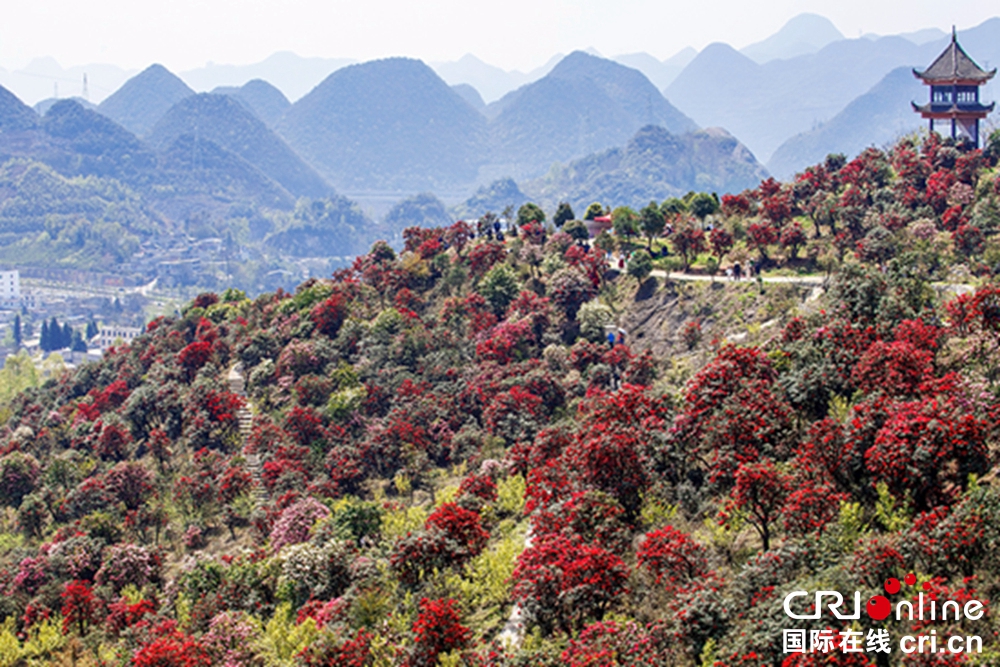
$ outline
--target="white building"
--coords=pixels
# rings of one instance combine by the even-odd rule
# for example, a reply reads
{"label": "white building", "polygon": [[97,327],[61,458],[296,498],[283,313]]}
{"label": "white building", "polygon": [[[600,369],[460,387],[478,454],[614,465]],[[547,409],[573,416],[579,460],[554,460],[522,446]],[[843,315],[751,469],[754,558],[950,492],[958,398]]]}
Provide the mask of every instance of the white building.
{"label": "white building", "polygon": [[130,344],[139,335],[143,332],[143,328],[112,325],[114,326],[101,327],[99,331],[98,338],[99,345],[101,350],[105,351],[110,347]]}
{"label": "white building", "polygon": [[21,296],[19,270],[13,270],[11,271],[0,271],[0,301],[19,300]]}
{"label": "white building", "polygon": [[0,308],[5,308],[10,309],[23,307],[34,309],[37,305],[36,301],[33,295],[23,294],[21,291],[19,270],[11,270],[9,271],[0,271]]}

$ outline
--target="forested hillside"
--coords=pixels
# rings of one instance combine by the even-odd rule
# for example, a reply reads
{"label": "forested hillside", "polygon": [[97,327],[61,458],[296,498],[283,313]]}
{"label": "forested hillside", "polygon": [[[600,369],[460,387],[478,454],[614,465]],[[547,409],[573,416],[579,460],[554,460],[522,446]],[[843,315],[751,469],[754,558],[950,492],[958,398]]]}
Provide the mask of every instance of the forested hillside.
{"label": "forested hillside", "polygon": [[583,209],[595,199],[625,205],[639,205],[652,199],[658,200],[681,196],[690,191],[738,192],[755,185],[769,174],[740,142],[723,130],[715,128],[676,135],[661,127],[651,125],[642,128],[622,147],[599,152],[574,161],[564,166],[554,166],[546,176],[524,184],[524,188],[547,208],[554,208],[561,201],[568,201],[575,207]]}
{"label": "forested hillside", "polygon": [[[992,268],[1000,258],[1000,133],[983,152],[930,137],[847,159],[834,155],[784,184],[771,179],[718,203],[706,193],[611,213],[619,236],[578,243],[580,225],[565,208],[554,228],[536,206],[525,205],[502,239],[459,223],[443,228],[409,228],[400,254],[381,242],[331,277],[250,299],[237,290],[201,294],[177,316],[155,319],[132,344],[29,389],[0,405],[0,665],[49,664],[164,666],[572,665],[870,665],[993,664],[1000,658],[997,617],[1000,492],[995,485],[1000,426],[1000,289]],[[668,268],[744,265],[830,275],[825,284],[746,280],[674,281],[654,272],[648,245]],[[867,614],[852,618],[786,616],[784,599],[795,591],[840,590],[849,614],[856,590]],[[858,652],[785,653],[783,629],[862,635]],[[900,637],[934,632],[940,636],[982,637],[982,654],[902,654]],[[930,601],[984,602],[986,615],[930,621]],[[926,614],[920,621],[881,614],[880,595],[911,602]],[[866,631],[886,631],[889,654],[866,648]],[[659,322],[637,317],[653,299],[662,302]],[[607,251],[630,257],[621,271],[609,269]],[[612,346],[606,337],[629,321]]]}
{"label": "forested hillside", "polygon": [[[270,277],[301,257],[351,256],[365,250],[380,230],[354,203],[340,196],[261,121],[234,99],[219,95],[194,95],[167,109],[147,143],[111,119],[70,99],[53,103],[42,118],[0,88],[0,260],[13,267],[46,267],[118,273],[131,281],[148,282],[159,275],[159,263],[190,253],[193,243],[209,237],[226,242],[203,269],[185,280],[213,288],[221,276],[243,288],[259,291],[290,282],[273,282]],[[239,256],[239,267],[229,264]]]}

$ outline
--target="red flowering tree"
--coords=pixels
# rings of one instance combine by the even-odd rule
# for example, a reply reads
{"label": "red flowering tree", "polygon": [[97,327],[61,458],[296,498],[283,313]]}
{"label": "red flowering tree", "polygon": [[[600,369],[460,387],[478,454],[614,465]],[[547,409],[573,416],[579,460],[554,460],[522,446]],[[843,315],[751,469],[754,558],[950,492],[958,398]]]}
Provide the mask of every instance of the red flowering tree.
{"label": "red flowering tree", "polygon": [[549,281],[549,285],[552,301],[563,310],[568,320],[575,320],[577,312],[582,305],[594,297],[596,293],[596,286],[586,275],[576,268],[565,268],[556,272]]}
{"label": "red flowering tree", "polygon": [[770,224],[764,223],[755,223],[748,226],[747,231],[747,241],[749,246],[757,250],[763,260],[768,257],[767,250],[768,246],[775,244],[778,240],[778,230]]}
{"label": "red flowering tree", "polygon": [[616,428],[614,424],[593,422],[587,430],[582,432],[563,455],[565,467],[584,485],[607,493],[616,499],[625,511],[627,520],[633,522],[641,505],[641,494],[649,483],[648,475],[640,459],[640,452],[643,445],[637,432]]}
{"label": "red flowering tree", "polygon": [[887,342],[879,340],[874,342],[861,357],[852,374],[852,381],[865,393],[881,392],[889,396],[905,398],[915,396],[919,391],[922,384],[932,376],[933,368],[933,353],[913,347],[908,341],[899,341]]}
{"label": "red flowering tree", "polygon": [[727,216],[742,216],[749,213],[751,207],[750,200],[744,194],[731,195],[727,194],[722,196],[721,201],[721,206],[723,214]]}
{"label": "red flowering tree", "polygon": [[185,371],[187,380],[190,381],[201,367],[205,365],[211,357],[212,351],[212,343],[206,341],[200,340],[191,343],[181,350],[177,356],[177,362]]}
{"label": "red flowering tree", "polygon": [[448,227],[444,232],[443,237],[445,242],[456,249],[460,253],[472,236],[472,227],[467,223],[461,220]]}
{"label": "red flowering tree", "polygon": [[105,475],[105,487],[109,493],[129,510],[137,510],[154,493],[153,477],[140,462],[124,462],[117,465]]}
{"label": "red flowering tree", "polygon": [[734,244],[733,236],[722,227],[715,227],[710,234],[710,241],[713,253],[719,261],[727,254]]}
{"label": "red flowering tree", "polygon": [[578,538],[597,545],[613,553],[622,554],[628,549],[631,543],[631,532],[624,518],[624,512],[620,505],[606,494],[596,491],[580,492],[576,491],[565,497],[535,511],[532,516],[532,533],[539,539],[544,539],[548,536],[561,534],[569,538]]}
{"label": "red flowering tree", "polygon": [[776,390],[776,373],[769,360],[760,349],[725,346],[687,385],[683,409],[675,419],[672,431],[675,438],[684,445],[690,457],[698,459],[708,469],[711,481],[728,484],[738,464],[754,462],[765,456],[781,460],[788,454],[791,435],[791,410]]}
{"label": "red flowering tree", "polygon": [[63,617],[63,634],[68,634],[74,630],[78,636],[85,636],[90,625],[95,621],[99,607],[99,600],[95,598],[88,582],[75,580],[66,583],[61,594],[62,602],[61,613]]}
{"label": "red flowering tree", "polygon": [[538,540],[522,552],[511,578],[514,583],[512,595],[525,611],[526,615],[547,634],[557,628],[568,634],[583,627],[588,619],[601,620],[604,615],[625,591],[629,573],[628,568],[621,559],[599,547],[559,535]]}
{"label": "red flowering tree", "polygon": [[169,634],[157,638],[137,651],[132,661],[132,667],[211,667],[212,663],[209,655],[199,641],[175,630]]}
{"label": "red flowering tree", "polygon": [[887,419],[875,436],[874,443],[865,453],[865,462],[875,481],[884,481],[892,493],[898,497],[910,496],[918,510],[952,502],[968,482],[970,473],[983,474],[989,467],[989,457],[985,442],[986,425],[957,405],[932,399],[900,403],[889,407]]}
{"label": "red flowering tree", "polygon": [[806,243],[806,237],[804,232],[798,222],[795,222],[782,229],[779,239],[780,245],[789,251],[790,258],[795,259],[797,256],[799,248]]}
{"label": "red flowering tree", "polygon": [[424,597],[419,604],[419,615],[412,628],[415,646],[410,663],[413,667],[430,667],[437,664],[439,655],[465,647],[471,639],[472,634],[470,630],[462,625],[454,600],[448,599],[431,600]]}
{"label": "red flowering tree", "polygon": [[570,641],[568,647],[562,652],[561,661],[570,667],[594,667],[606,665],[633,665],[647,667],[666,667],[672,663],[670,636],[659,627],[643,627],[633,622],[621,623],[613,621],[605,621],[589,625],[575,638]]}
{"label": "red flowering tree", "polygon": [[688,535],[670,526],[661,529],[647,533],[637,552],[637,561],[639,566],[649,571],[658,585],[664,585],[669,589],[683,586],[693,580],[704,577],[708,572],[706,549]]}
{"label": "red flowering tree", "polygon": [[670,236],[670,241],[674,251],[681,256],[684,270],[687,270],[691,262],[698,254],[706,249],[705,234],[701,229],[691,224],[683,224]]}
{"label": "red flowering tree", "polygon": [[490,535],[481,527],[479,514],[452,503],[445,503],[426,520],[424,530],[408,534],[394,543],[390,559],[390,565],[402,583],[414,585],[435,569],[443,570],[449,567],[458,567],[481,552]]}
{"label": "red flowering tree", "polygon": [[318,331],[331,338],[336,336],[348,313],[348,301],[344,295],[339,293],[335,293],[317,305],[310,311],[310,317]]}
{"label": "red flowering tree", "polygon": [[952,234],[952,238],[956,248],[963,257],[970,259],[980,256],[984,251],[986,244],[985,236],[980,228],[966,224],[959,224]]}
{"label": "red flowering tree", "polygon": [[506,257],[506,250],[504,244],[491,241],[483,241],[473,246],[469,253],[469,258],[470,272],[473,278],[477,279],[482,277],[496,264],[501,261]]}
{"label": "red flowering tree", "polygon": [[722,521],[726,522],[735,516],[735,512],[740,512],[757,532],[762,542],[763,551],[769,551],[773,530],[783,510],[790,488],[790,481],[787,476],[777,470],[772,462],[766,460],[757,463],[741,464],[735,473],[735,484],[725,507],[720,514]]}
{"label": "red flowering tree", "polygon": [[459,548],[456,553],[460,552],[466,554],[468,558],[474,557],[480,553],[485,546],[489,538],[489,534],[482,528],[479,514],[461,507],[454,503],[445,503],[436,509],[428,518],[425,523],[425,529],[430,530],[436,530],[442,533],[447,539],[455,542]]}
{"label": "red flowering tree", "polygon": [[841,502],[847,501],[850,497],[845,493],[837,492],[833,485],[808,481],[795,485],[787,497],[782,512],[782,520],[784,529],[787,534],[802,537],[823,532],[828,525],[837,519]]}

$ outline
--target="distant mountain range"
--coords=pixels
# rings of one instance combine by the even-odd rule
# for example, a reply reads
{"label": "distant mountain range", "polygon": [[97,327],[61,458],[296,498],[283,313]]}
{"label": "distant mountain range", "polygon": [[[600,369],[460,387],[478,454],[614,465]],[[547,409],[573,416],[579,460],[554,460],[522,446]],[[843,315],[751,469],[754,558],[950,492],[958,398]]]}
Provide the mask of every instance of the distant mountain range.
{"label": "distant mountain range", "polygon": [[881,146],[889,144],[899,137],[924,127],[925,123],[910,107],[910,101],[927,97],[926,88],[913,75],[911,68],[901,67],[892,71],[870,90],[855,99],[833,118],[814,129],[786,140],[774,153],[767,167],[777,178],[788,179],[805,165],[817,163],[830,153],[843,153],[852,157],[871,145]]}
{"label": "distant mountain range", "polygon": [[219,86],[212,90],[213,94],[228,95],[235,99],[245,106],[255,115],[273,129],[284,113],[292,105],[281,91],[266,81],[259,79],[254,79],[241,86]]}
{"label": "distant mountain range", "polygon": [[[344,58],[305,58],[289,52],[276,53],[261,62],[240,66],[213,64],[172,75],[157,65],[119,86],[130,73],[109,64],[63,68],[50,58],[38,59],[23,70],[0,72],[0,83],[10,83],[26,99],[39,102],[41,114],[55,101],[53,83],[85,105],[82,74],[88,74],[92,100],[101,100],[101,111],[142,138],[169,107],[196,91],[223,93],[240,101],[271,129],[277,130],[322,176],[341,189],[416,192],[433,187],[452,202],[477,185],[509,175],[519,179],[540,177],[551,166],[622,144],[641,126],[651,122],[682,133],[680,115],[693,127],[722,127],[745,144],[761,162],[776,164],[779,174],[804,166],[791,149],[778,150],[784,143],[826,125],[898,67],[925,67],[944,47],[949,36],[937,27],[887,37],[870,34],[847,40],[826,17],[801,13],[765,39],[737,50],[726,44],[710,44],[699,53],[688,47],[663,61],[642,51],[602,59],[594,49],[556,57],[529,72],[507,71],[467,54],[455,62],[431,62],[428,67],[477,113],[487,117],[486,130],[477,119],[457,126],[454,135],[443,139],[450,165],[433,165],[422,138],[397,140],[414,118],[435,119],[432,89],[414,90],[416,106],[386,127],[396,132],[396,148],[374,147],[356,143],[372,135],[364,113],[354,114],[359,125],[328,130],[305,117],[333,118],[344,109],[319,111],[315,100],[323,98],[336,107],[329,95],[311,92],[354,61]],[[652,95],[644,83],[615,91],[600,82],[589,95],[585,79],[602,81],[597,64],[589,63],[583,77],[566,75],[572,62],[589,56],[610,71],[615,63],[641,73],[663,95]],[[1000,18],[960,31],[961,44],[984,66],[1000,62]],[[829,133],[836,151],[848,153],[861,141],[866,145],[882,141],[886,132],[864,123],[848,137]],[[863,102],[881,119],[899,111],[871,104],[896,105],[895,97],[883,96]],[[310,136],[314,129],[345,143],[326,154],[326,144],[313,145]],[[417,167],[408,175],[384,169],[385,162],[404,157]],[[403,82],[398,77],[389,82],[367,81],[358,85],[387,92]],[[352,169],[341,161],[348,156],[359,159],[355,168],[368,176],[346,175]],[[996,81],[984,88],[984,99],[995,99]],[[618,69],[621,79],[632,82],[636,77]],[[349,75],[363,80],[366,69]],[[384,109],[375,113],[385,123]]]}
{"label": "distant mountain range", "polygon": [[209,91],[218,87],[238,87],[254,79],[258,79],[269,82],[278,88],[289,100],[297,100],[305,95],[334,71],[356,62],[352,59],[342,58],[307,58],[287,51],[273,54],[261,62],[247,65],[231,65],[210,63],[201,68],[179,72],[180,76],[192,88],[199,91]]}
{"label": "distant mountain range", "polygon": [[816,52],[831,43],[845,39],[843,35],[829,19],[815,14],[804,13],[792,18],[776,33],[764,40],[747,46],[739,51],[757,63],[761,64],[778,59],[787,59]]}
{"label": "distant mountain range", "polygon": [[154,149],[165,150],[180,138],[185,136],[209,140],[244,159],[279,184],[294,197],[322,198],[333,194],[333,189],[280,138],[256,116],[233,97],[217,94],[202,93],[187,97],[171,107],[157,122],[146,139]]}
{"label": "distant mountain range", "polygon": [[475,88],[487,103],[495,101],[509,92],[539,79],[549,73],[563,57],[563,54],[558,54],[549,59],[545,64],[527,73],[516,71],[507,71],[484,62],[472,54],[467,54],[457,61],[429,63],[440,77],[450,85],[467,84]]}
{"label": "distant mountain range", "polygon": [[286,111],[277,128],[293,148],[314,166],[340,190],[440,190],[474,182],[486,140],[486,119],[421,61],[402,58],[393,58],[344,67],[334,73]]}
{"label": "distant mountain range", "polygon": [[31,129],[35,127],[38,121],[36,113],[19,99],[5,88],[0,87],[0,135],[13,133]]}
{"label": "distant mountain range", "polygon": [[661,127],[648,126],[639,130],[624,147],[603,151],[555,168],[545,178],[524,183],[522,187],[535,202],[553,210],[559,201],[568,201],[580,216],[589,203],[596,201],[612,205],[629,205],[638,208],[652,200],[661,201],[669,197],[682,196],[689,191],[738,192],[758,185],[769,174],[743,145],[724,130],[716,128],[676,135]]}
{"label": "distant mountain range", "polygon": [[[212,258],[230,257],[239,244],[253,244],[255,254],[263,251],[270,262],[282,257],[308,257],[355,254],[370,245],[378,229],[354,203],[333,193],[332,188],[259,119],[232,97],[214,94],[191,95],[169,108],[143,140],[111,119],[72,100],[59,100],[41,117],[0,86],[0,260],[10,265],[117,271],[147,279],[160,271],[158,262],[182,259],[189,262],[193,236],[223,242]],[[269,281],[266,264],[247,274],[258,288]],[[125,109],[149,109],[142,95],[135,94]]]}
{"label": "distant mountain range", "polygon": [[499,214],[509,207],[513,212],[530,199],[511,177],[498,179],[487,185],[480,186],[470,198],[453,208],[452,212],[455,217],[468,219],[477,218],[487,212]]}
{"label": "distant mountain range", "polygon": [[[15,94],[21,99],[32,104],[47,98],[80,97],[91,101],[100,102],[121,87],[123,83],[136,74],[139,70],[132,70],[108,64],[94,63],[63,68],[53,57],[35,58],[25,68],[14,70],[5,70],[0,67],[0,84]],[[87,79],[86,92],[84,88],[84,75]]]}
{"label": "distant mountain range", "polygon": [[[394,58],[357,64],[342,59],[302,58],[286,52],[248,66],[211,65],[178,76],[155,64],[127,80],[95,108],[113,123],[110,127],[82,114],[90,103],[41,99],[35,112],[8,93],[0,95],[0,135],[9,129],[20,138],[0,141],[0,153],[40,160],[62,173],[112,177],[150,194],[153,183],[202,198],[214,188],[226,202],[248,198],[260,205],[290,210],[296,198],[330,198],[335,191],[379,203],[380,210],[416,193],[431,192],[450,204],[467,198],[478,186],[508,178],[530,193],[573,198],[574,188],[596,188],[612,197],[632,197],[648,190],[709,189],[725,191],[758,178],[766,161],[771,172],[785,177],[835,151],[851,154],[922,125],[909,108],[909,101],[926,99],[926,91],[907,75],[908,68],[926,66],[943,48],[948,37],[935,28],[900,36],[845,39],[827,18],[808,14],[795,17],[768,39],[737,50],[725,44],[711,44],[699,53],[687,48],[664,62],[642,52],[605,59],[593,50],[574,52],[527,73],[506,72],[469,55],[456,62],[428,65],[414,59]],[[984,66],[1000,61],[1000,17],[958,34],[967,51]],[[67,73],[49,59],[29,66],[38,72]],[[84,127],[74,135],[58,135],[55,127]],[[644,163],[633,152],[642,146],[651,151]],[[204,171],[202,183],[183,170]],[[989,102],[996,84],[992,82],[982,96]]]}
{"label": "distant mountain range", "polygon": [[488,174],[512,176],[516,179],[537,177],[545,173],[553,164],[622,144],[643,125],[658,124],[677,134],[696,129],[695,123],[671,105],[640,71],[581,52],[574,52],[565,58],[546,76],[505,96],[487,107],[486,112],[491,118],[490,128],[491,150],[484,171]]}
{"label": "distant mountain range", "polygon": [[[779,146],[791,137],[811,130],[834,117],[856,98],[866,93],[894,69],[900,67],[925,68],[947,45],[950,36],[919,44],[902,37],[846,39],[832,42],[815,53],[759,64],[726,44],[707,45],[664,92],[670,101],[702,126],[722,126],[746,143],[759,159],[768,163]],[[1000,18],[993,18],[978,26],[959,33],[959,39],[966,51],[982,65],[1000,63]],[[993,99],[996,83],[992,82],[984,91],[987,99]],[[868,142],[880,141],[880,135],[875,131]],[[850,144],[846,142],[841,150],[848,153]],[[879,114],[893,113],[887,109]]]}
{"label": "distant mountain range", "polygon": [[129,80],[113,94],[104,100],[98,107],[99,112],[114,120],[137,136],[145,136],[172,105],[195,93],[181,79],[159,64],[154,64]]}
{"label": "distant mountain range", "polygon": [[181,135],[163,141],[155,148],[137,138],[134,134],[100,113],[86,109],[72,100],[62,100],[52,106],[43,118],[29,116],[12,104],[0,110],[0,127],[17,126],[19,130],[0,133],[0,161],[17,158],[41,162],[65,176],[90,176],[113,179],[143,195],[150,201],[170,201],[175,208],[185,201],[197,201],[200,208],[219,215],[232,202],[250,202],[261,206],[290,209],[295,201],[287,190],[247,160],[204,137]]}

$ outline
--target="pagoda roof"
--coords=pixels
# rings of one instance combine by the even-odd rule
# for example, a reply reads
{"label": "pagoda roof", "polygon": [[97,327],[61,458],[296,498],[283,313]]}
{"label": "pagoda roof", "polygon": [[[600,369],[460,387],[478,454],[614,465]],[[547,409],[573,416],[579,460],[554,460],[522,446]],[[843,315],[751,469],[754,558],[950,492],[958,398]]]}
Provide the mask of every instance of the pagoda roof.
{"label": "pagoda roof", "polygon": [[996,73],[996,68],[988,72],[979,67],[965,52],[957,41],[957,35],[953,26],[952,39],[948,46],[927,69],[921,72],[914,69],[914,75],[927,83],[954,83],[964,81],[979,85],[991,79]]}

